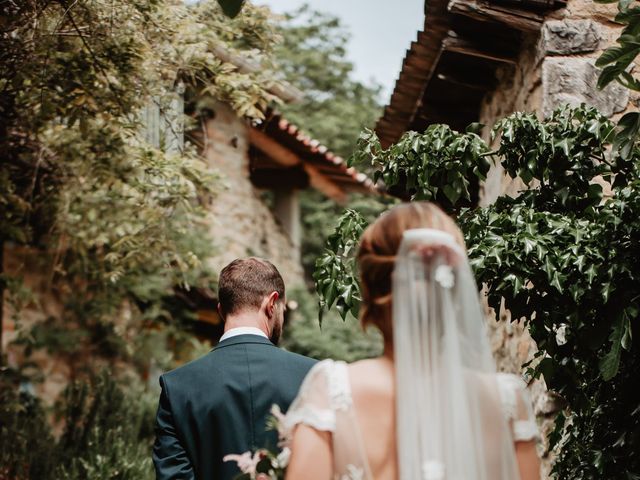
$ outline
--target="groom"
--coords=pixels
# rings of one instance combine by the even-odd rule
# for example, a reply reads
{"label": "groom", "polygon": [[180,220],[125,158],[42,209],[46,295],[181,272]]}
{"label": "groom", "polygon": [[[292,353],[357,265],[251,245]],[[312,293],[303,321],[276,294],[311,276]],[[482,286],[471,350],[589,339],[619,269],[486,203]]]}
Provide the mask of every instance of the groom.
{"label": "groom", "polygon": [[280,273],[270,262],[257,258],[235,259],[222,270],[219,279],[218,310],[225,325],[225,332],[217,346],[205,356],[160,377],[161,393],[156,422],[156,438],[153,450],[156,478],[160,480],[206,480],[231,479],[240,473],[235,462],[222,462],[226,454],[237,454],[261,447],[276,447],[277,437],[276,432],[266,432],[266,423],[272,404],[277,404],[285,412],[296,395],[301,383],[314,360],[276,348],[283,327],[285,304],[285,286]]}

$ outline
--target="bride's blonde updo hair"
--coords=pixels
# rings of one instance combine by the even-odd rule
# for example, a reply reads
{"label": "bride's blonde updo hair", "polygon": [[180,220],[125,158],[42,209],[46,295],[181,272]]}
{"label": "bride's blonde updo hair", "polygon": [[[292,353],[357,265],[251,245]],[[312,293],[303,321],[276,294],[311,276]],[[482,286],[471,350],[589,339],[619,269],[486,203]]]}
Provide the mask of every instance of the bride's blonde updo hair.
{"label": "bride's blonde updo hair", "polygon": [[357,256],[361,283],[362,303],[360,309],[360,319],[363,327],[373,325],[380,329],[386,341],[392,341],[391,297],[392,291],[392,275],[396,257],[404,232],[409,229],[424,228],[438,229],[451,234],[464,249],[464,241],[462,233],[452,218],[432,202],[413,202],[398,205],[382,215],[363,232]]}

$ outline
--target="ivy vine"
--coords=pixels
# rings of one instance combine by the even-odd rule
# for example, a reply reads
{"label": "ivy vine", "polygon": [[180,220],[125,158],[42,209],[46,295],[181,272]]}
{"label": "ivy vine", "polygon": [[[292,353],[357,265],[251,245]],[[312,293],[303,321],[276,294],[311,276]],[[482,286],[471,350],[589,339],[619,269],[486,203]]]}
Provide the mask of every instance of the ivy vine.
{"label": "ivy vine", "polygon": [[[640,478],[640,393],[633,387],[640,370],[640,350],[632,344],[640,312],[640,258],[637,247],[640,241],[640,150],[625,116],[617,126],[590,106],[560,108],[544,121],[532,114],[515,113],[497,123],[492,130],[497,146],[492,152],[480,138],[469,132],[459,134],[442,125],[432,125],[424,133],[408,132],[394,145],[383,151],[374,133],[364,132],[353,160],[372,159],[386,188],[406,191],[411,199],[433,199],[457,217],[466,238],[470,260],[479,283],[488,286],[488,304],[498,312],[503,300],[513,320],[524,319],[538,348],[535,358],[525,366],[532,377],[540,377],[565,401],[566,409],[557,418],[555,431],[549,437],[551,447],[559,451],[552,473],[558,478],[585,479],[608,478]],[[485,179],[489,160],[501,164],[506,174],[524,184],[516,197],[504,195],[488,208],[470,208],[468,184]],[[358,289],[351,259],[337,256],[343,264],[316,271],[316,281],[325,285],[335,281],[343,291]],[[356,239],[363,226],[341,221],[333,238]],[[358,300],[347,303],[343,297],[340,309],[356,314]],[[330,307],[332,298],[319,289],[322,304]]]}

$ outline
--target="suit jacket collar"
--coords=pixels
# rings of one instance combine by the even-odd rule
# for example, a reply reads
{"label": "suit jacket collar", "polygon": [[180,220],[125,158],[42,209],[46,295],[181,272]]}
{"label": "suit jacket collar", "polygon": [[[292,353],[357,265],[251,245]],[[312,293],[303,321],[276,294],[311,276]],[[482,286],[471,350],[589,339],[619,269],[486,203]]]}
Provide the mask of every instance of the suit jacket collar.
{"label": "suit jacket collar", "polygon": [[275,345],[268,339],[258,335],[246,334],[242,334],[244,335],[239,335],[226,339],[215,346],[213,350],[217,350],[225,347],[240,344],[261,344],[270,345],[275,347]]}

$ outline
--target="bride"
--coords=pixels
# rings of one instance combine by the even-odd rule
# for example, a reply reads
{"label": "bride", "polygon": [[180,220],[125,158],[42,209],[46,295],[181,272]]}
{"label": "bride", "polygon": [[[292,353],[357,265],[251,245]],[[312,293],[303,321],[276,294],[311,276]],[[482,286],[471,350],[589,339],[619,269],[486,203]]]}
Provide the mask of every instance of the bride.
{"label": "bride", "polygon": [[537,430],[522,380],[514,375],[497,373],[485,329],[483,313],[459,228],[441,209],[431,203],[408,203],[395,207],[366,229],[361,240],[358,257],[362,291],[361,321],[364,326],[373,325],[381,330],[385,343],[384,355],[352,364],[328,360],[318,363],[308,374],[285,419],[284,426],[291,434],[291,456],[286,479],[393,480],[527,480],[540,478],[539,463],[535,449]]}

